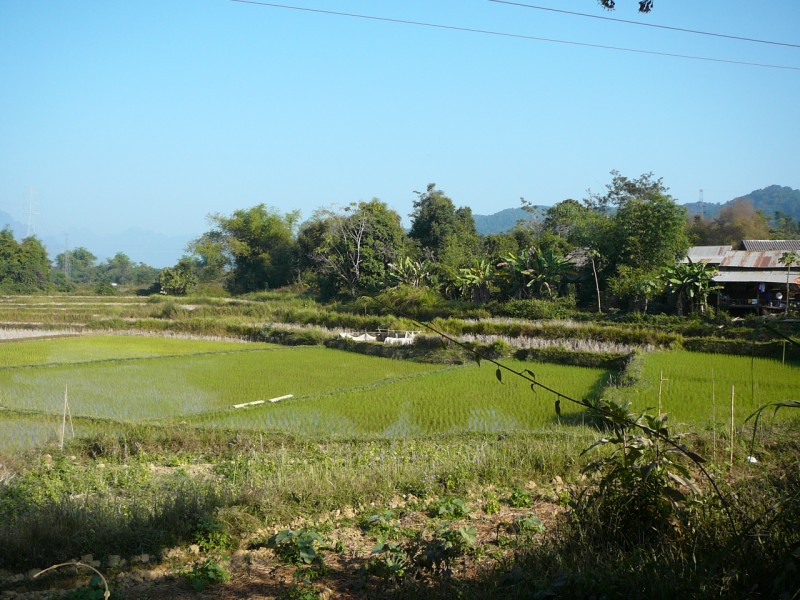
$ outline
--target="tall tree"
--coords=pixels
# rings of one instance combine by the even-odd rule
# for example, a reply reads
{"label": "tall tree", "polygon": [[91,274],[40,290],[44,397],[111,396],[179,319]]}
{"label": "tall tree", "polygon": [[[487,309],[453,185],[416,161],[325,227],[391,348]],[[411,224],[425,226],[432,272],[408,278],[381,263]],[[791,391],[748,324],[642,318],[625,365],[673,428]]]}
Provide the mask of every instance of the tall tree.
{"label": "tall tree", "polygon": [[417,198],[413,204],[409,237],[418,242],[424,253],[438,259],[448,251],[469,249],[470,255],[466,257],[465,264],[471,261],[479,242],[471,210],[467,207],[456,208],[452,200],[442,191],[437,189],[434,183],[429,183],[425,192],[416,192]]}
{"label": "tall tree", "polygon": [[206,283],[213,282],[222,282],[225,276],[229,258],[226,254],[225,234],[220,230],[215,229],[206,232],[196,239],[189,243],[186,249],[194,259],[193,268],[199,281]]}
{"label": "tall tree", "polygon": [[197,280],[191,258],[187,257],[182,257],[175,266],[162,269],[159,276],[160,293],[168,295],[184,296],[188,294],[196,284]]}
{"label": "tall tree", "polygon": [[[290,282],[297,266],[297,248],[294,231],[299,219],[299,210],[281,215],[276,209],[260,204],[251,208],[236,210],[230,217],[215,213],[208,217],[214,228],[189,246],[201,252],[200,256],[216,269],[224,259],[227,276],[226,286],[235,294],[280,287]],[[221,249],[221,256],[216,252]]]}
{"label": "tall tree", "polygon": [[612,180],[603,195],[591,194],[585,203],[596,211],[604,212],[611,207],[617,208],[610,217],[610,227],[601,233],[600,252],[609,259],[609,264],[614,270],[621,264],[638,269],[650,270],[671,264],[684,253],[688,246],[688,240],[685,234],[686,213],[684,208],[677,205],[672,197],[668,194],[661,178],[655,179],[652,173],[647,173],[635,179],[630,179],[612,170]]}
{"label": "tall tree", "polygon": [[55,261],[55,269],[61,272],[66,272],[69,265],[69,279],[75,283],[88,283],[93,281],[95,276],[95,270],[97,257],[84,247],[78,247],[63,253],[57,255]]}
{"label": "tall tree", "polygon": [[651,172],[634,179],[630,179],[612,170],[612,182],[606,186],[605,194],[591,194],[585,202],[596,213],[607,216],[594,239],[594,247],[602,259],[599,278],[606,281],[616,277],[615,287],[618,291],[625,290],[630,300],[644,297],[644,291],[649,291],[661,270],[683,256],[689,244],[685,231],[686,211],[668,194],[661,178],[655,178]]}
{"label": "tall tree", "polygon": [[587,258],[586,264],[579,274],[583,279],[587,279],[591,273],[598,312],[602,312],[600,285],[600,273],[597,265],[604,263],[605,259],[601,252],[603,241],[609,238],[612,221],[610,215],[602,208],[595,203],[594,197],[590,197],[586,202],[582,203],[572,199],[567,199],[555,205],[548,210],[544,224],[545,230],[566,240],[570,248],[580,248],[585,250]]}
{"label": "tall tree", "polygon": [[762,213],[755,209],[751,201],[747,199],[742,199],[725,206],[721,210],[719,215],[712,224],[712,234],[719,244],[729,244],[733,245],[744,239],[769,239],[771,234],[768,223],[768,218]]}
{"label": "tall tree", "polygon": [[133,282],[133,278],[134,264],[128,256],[123,252],[119,252],[99,265],[97,269],[99,279],[123,285]]}
{"label": "tall tree", "polygon": [[50,265],[45,248],[36,237],[26,237],[20,244],[16,241],[11,230],[7,227],[0,231],[0,288],[15,292],[28,292],[45,290],[48,284],[50,271]]}
{"label": "tall tree", "polygon": [[477,233],[471,210],[467,207],[456,208],[453,201],[431,182],[425,192],[415,192],[417,196],[411,216],[412,222],[408,237],[417,244],[419,254],[434,265],[435,271],[432,278],[442,291],[455,290],[459,289],[460,268],[472,268],[476,260],[480,259],[481,243]]}
{"label": "tall tree", "polygon": [[302,244],[309,247],[312,261],[316,263],[322,289],[331,292],[344,291],[353,297],[363,292],[373,293],[381,289],[389,278],[390,267],[403,253],[405,245],[405,233],[399,215],[378,199],[374,199],[368,202],[354,203],[339,211],[326,210],[318,211],[311,223],[304,224],[301,237]]}

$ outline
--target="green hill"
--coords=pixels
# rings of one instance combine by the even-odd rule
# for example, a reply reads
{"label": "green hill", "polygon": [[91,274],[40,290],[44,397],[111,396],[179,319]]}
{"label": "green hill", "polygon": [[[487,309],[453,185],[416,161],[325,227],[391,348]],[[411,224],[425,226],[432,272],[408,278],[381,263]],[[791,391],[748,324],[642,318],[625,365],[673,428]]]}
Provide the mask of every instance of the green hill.
{"label": "green hill", "polygon": [[753,191],[748,194],[733,199],[723,204],[713,203],[688,203],[684,205],[691,215],[702,214],[707,218],[714,218],[718,216],[722,207],[729,205],[739,200],[746,199],[750,200],[755,208],[771,219],[775,217],[777,212],[790,216],[794,221],[800,221],[800,190],[790,188],[785,186],[772,185],[765,188]]}
{"label": "green hill", "polygon": [[525,222],[533,220],[540,221],[544,219],[545,214],[549,207],[537,205],[533,207],[534,210],[533,214],[521,208],[513,208],[505,209],[490,215],[474,215],[476,229],[480,235],[487,235],[506,232],[512,229],[520,220]]}

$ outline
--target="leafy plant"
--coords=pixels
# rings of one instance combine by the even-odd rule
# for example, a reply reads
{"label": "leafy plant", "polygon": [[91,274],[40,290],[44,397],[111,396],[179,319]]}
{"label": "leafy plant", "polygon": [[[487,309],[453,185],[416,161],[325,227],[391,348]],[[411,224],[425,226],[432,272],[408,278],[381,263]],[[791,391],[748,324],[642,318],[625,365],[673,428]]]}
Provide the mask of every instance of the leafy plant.
{"label": "leafy plant", "polygon": [[202,517],[198,522],[194,535],[195,543],[205,552],[215,552],[228,550],[234,547],[235,542],[218,521],[211,517]]}
{"label": "leafy plant", "polygon": [[115,596],[106,594],[107,590],[100,576],[93,576],[88,585],[84,587],[75,589],[65,596],[63,600],[103,600],[106,598],[114,598]]}
{"label": "leafy plant", "polygon": [[455,497],[449,497],[438,500],[431,507],[432,516],[436,516],[444,518],[453,519],[464,517],[470,512],[468,507],[462,499]]}
{"label": "leafy plant", "polygon": [[511,528],[516,533],[535,533],[542,532],[546,529],[543,523],[535,514],[529,513],[531,514],[521,515],[515,518]]}
{"label": "leafy plant", "polygon": [[523,508],[531,506],[532,502],[532,498],[530,494],[521,489],[517,489],[512,492],[509,498],[509,503],[512,507],[519,508]]}
{"label": "leafy plant", "polygon": [[226,568],[221,563],[219,558],[215,557],[210,557],[203,561],[195,563],[191,571],[189,571],[184,575],[194,589],[199,592],[203,591],[208,585],[228,582],[230,579],[230,574]]}
{"label": "leafy plant", "polygon": [[283,600],[317,600],[320,598],[320,594],[313,587],[308,584],[300,583],[293,583],[285,593],[278,596]]}
{"label": "leafy plant", "polygon": [[300,530],[282,530],[268,540],[268,547],[272,548],[279,557],[286,562],[299,565],[304,564],[310,564],[320,558],[319,550],[324,543],[323,537],[313,530],[302,529]]}
{"label": "leafy plant", "polygon": [[498,513],[500,509],[500,503],[496,495],[492,493],[486,495],[486,500],[483,506],[483,511],[488,515],[492,515]]}
{"label": "leafy plant", "polygon": [[391,509],[386,509],[386,510],[368,517],[365,522],[365,528],[373,530],[378,530],[384,532],[388,532],[395,528],[396,513]]}
{"label": "leafy plant", "polygon": [[605,535],[633,543],[647,535],[668,533],[673,527],[682,510],[688,507],[686,490],[699,495],[699,490],[692,480],[691,473],[678,457],[689,451],[659,443],[659,437],[672,439],[666,426],[666,414],[660,418],[643,413],[638,415],[629,412],[627,403],[605,400],[600,402],[603,412],[601,418],[612,434],[593,443],[584,453],[601,446],[611,446],[610,454],[586,466],[583,472],[599,474],[598,487],[587,490],[578,502],[574,503],[576,517],[594,519]]}
{"label": "leafy plant", "polygon": [[477,544],[477,530],[471,526],[464,526],[454,529],[445,526],[438,529],[431,540],[424,543],[417,557],[417,563],[424,568],[435,570],[441,570],[448,569],[454,560],[470,551]]}
{"label": "leafy plant", "polygon": [[408,557],[404,549],[397,543],[389,542],[384,538],[379,538],[377,543],[371,551],[371,558],[367,566],[367,571],[371,574],[378,576],[386,580],[393,580],[398,581],[402,579],[410,565]]}

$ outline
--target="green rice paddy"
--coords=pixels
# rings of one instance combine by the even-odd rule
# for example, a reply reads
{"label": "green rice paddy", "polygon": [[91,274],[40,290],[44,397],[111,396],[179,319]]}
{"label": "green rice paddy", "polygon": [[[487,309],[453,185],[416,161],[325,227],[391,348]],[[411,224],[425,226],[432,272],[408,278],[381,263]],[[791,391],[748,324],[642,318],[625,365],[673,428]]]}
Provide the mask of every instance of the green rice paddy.
{"label": "green rice paddy", "polygon": [[[740,423],[762,405],[788,400],[800,400],[800,367],[795,364],[785,364],[771,359],[689,352],[660,351],[646,354],[639,382],[630,389],[621,391],[636,410],[657,409],[660,386],[662,412],[669,414],[670,422],[705,426],[712,423],[730,423],[731,398],[733,394],[735,422]],[[778,416],[791,419],[797,411],[786,411]]]}
{"label": "green rice paddy", "polygon": [[[582,408],[562,400],[560,417],[555,416],[553,395],[544,391],[533,392],[526,381],[507,374],[499,384],[493,366],[428,364],[381,358],[318,347],[284,347],[265,344],[116,335],[100,335],[3,342],[0,346],[0,451],[29,447],[60,435],[65,390],[78,435],[119,427],[121,423],[147,422],[178,426],[220,427],[321,437],[408,437],[469,432],[502,433],[576,427],[583,422]],[[602,369],[501,360],[516,370],[532,369],[538,381],[572,398],[593,398],[608,392],[631,401],[635,410],[656,409],[661,385],[661,407],[671,420],[692,427],[707,427],[713,418],[720,424],[729,421],[731,386],[735,389],[736,420],[739,424],[761,404],[800,398],[800,367],[769,360],[669,351],[644,355],[639,382],[629,388],[607,389],[613,374]],[[291,394],[291,399],[239,409],[232,405],[267,400]]]}

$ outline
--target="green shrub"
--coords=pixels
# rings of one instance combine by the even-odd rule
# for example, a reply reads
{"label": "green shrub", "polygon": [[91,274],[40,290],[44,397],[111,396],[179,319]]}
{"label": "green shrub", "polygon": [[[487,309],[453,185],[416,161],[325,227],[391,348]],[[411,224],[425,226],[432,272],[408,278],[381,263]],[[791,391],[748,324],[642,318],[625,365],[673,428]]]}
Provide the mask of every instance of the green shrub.
{"label": "green shrub", "polygon": [[320,559],[319,549],[324,543],[323,537],[313,530],[302,529],[300,530],[283,530],[272,536],[268,541],[267,545],[274,550],[279,557],[286,562],[299,565],[308,565]]}
{"label": "green shrub", "polygon": [[563,319],[574,318],[577,312],[574,298],[568,297],[561,297],[553,299],[533,299],[511,300],[497,307],[496,315],[520,319],[537,320]]}
{"label": "green shrub", "polygon": [[231,549],[235,546],[235,542],[225,530],[221,523],[211,517],[203,517],[198,520],[194,535],[194,542],[205,552],[217,552]]}
{"label": "green shrub", "polygon": [[467,515],[470,511],[467,505],[462,499],[454,497],[447,497],[434,502],[431,506],[429,511],[432,516],[436,516],[444,518],[453,519],[461,518]]}
{"label": "green shrub", "polygon": [[531,494],[520,489],[517,489],[513,491],[508,500],[510,506],[517,508],[523,508],[531,506],[532,502]]}
{"label": "green shrub", "polygon": [[210,557],[202,561],[195,563],[191,570],[185,573],[185,577],[197,592],[201,592],[207,587],[214,584],[223,583],[230,581],[230,574],[223,564],[221,564],[221,559],[217,557]]}

